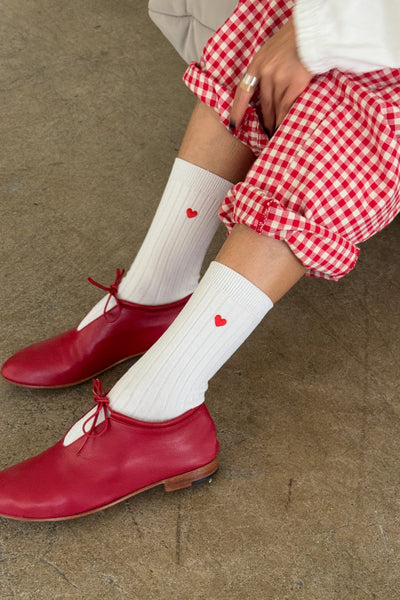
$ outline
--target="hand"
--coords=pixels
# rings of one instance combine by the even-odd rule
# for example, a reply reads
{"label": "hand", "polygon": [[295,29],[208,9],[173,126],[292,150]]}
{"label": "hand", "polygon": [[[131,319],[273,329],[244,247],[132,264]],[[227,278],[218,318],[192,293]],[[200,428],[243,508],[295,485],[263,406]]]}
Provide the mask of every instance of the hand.
{"label": "hand", "polygon": [[[305,89],[313,76],[301,62],[297,52],[295,31],[292,17],[290,18],[283,27],[258,50],[248,67],[247,73],[256,77],[259,84],[262,115],[264,127],[271,137],[282,122],[285,116],[296,99]],[[244,114],[257,86],[253,87],[250,91],[245,91],[239,84],[236,91],[230,117],[230,127],[233,131],[239,126]]]}

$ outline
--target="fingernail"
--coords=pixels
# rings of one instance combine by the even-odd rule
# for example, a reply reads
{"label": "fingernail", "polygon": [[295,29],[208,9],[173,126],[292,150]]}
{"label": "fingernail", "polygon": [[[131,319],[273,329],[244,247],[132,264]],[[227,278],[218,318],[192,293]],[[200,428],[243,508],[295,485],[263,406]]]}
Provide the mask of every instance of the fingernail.
{"label": "fingernail", "polygon": [[234,120],[232,119],[230,119],[229,124],[229,128],[232,133],[236,130],[236,124]]}

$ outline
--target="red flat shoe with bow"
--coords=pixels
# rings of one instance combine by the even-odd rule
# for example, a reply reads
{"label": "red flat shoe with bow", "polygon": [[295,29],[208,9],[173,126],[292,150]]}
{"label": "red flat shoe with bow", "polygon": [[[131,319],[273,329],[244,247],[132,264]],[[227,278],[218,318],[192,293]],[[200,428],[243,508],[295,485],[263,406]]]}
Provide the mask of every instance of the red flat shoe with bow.
{"label": "red flat shoe with bow", "polygon": [[[124,272],[117,269],[116,281],[109,287],[105,287],[89,278],[90,282],[109,292],[109,298],[103,314],[80,330],[75,328],[51,338],[29,346],[16,353],[5,362],[1,370],[2,376],[11,383],[22,386],[38,388],[54,388],[71,386],[92,378],[115,365],[128,359],[143,354],[158,340],[177,316],[188,300],[189,296],[176,302],[154,306],[136,304],[118,298],[118,287]],[[113,297],[117,304],[107,312],[108,303]]]}
{"label": "red flat shoe with bow", "polygon": [[204,404],[185,413],[181,416],[165,422],[153,423],[138,421],[110,409],[107,395],[102,393],[100,380],[95,380],[93,389],[97,408],[95,412],[90,414],[83,427],[84,435],[68,445],[64,445],[65,438],[43,453],[0,472],[0,516],[20,520],[43,521],[63,520],[83,516],[109,507],[126,499],[156,486],[163,485],[166,491],[182,489],[211,477],[218,468],[217,458],[218,444],[214,422]]}

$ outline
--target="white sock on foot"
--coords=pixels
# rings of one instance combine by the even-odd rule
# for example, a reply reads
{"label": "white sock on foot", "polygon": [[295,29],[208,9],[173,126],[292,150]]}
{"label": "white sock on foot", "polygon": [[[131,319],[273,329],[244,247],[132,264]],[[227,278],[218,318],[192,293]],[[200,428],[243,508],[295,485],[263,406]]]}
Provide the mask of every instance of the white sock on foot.
{"label": "white sock on foot", "polygon": [[[213,261],[191,299],[166,332],[147,352],[117,383],[108,394],[111,409],[140,420],[155,422],[169,420],[202,403],[210,379],[246,339],[273,305],[271,299],[248,280],[225,265]],[[82,425],[87,415],[68,432],[65,444],[71,443],[82,434]]]}
{"label": "white sock on foot", "polygon": [[[181,159],[176,159],[160,203],[149,230],[141,247],[131,267],[119,286],[118,296],[126,300],[140,304],[155,305],[168,303],[185,297],[193,292],[199,281],[201,266],[206,252],[219,224],[218,211],[223,200],[233,183]],[[77,327],[81,329],[103,313],[107,298],[106,296],[93,308]],[[116,304],[113,298],[108,304],[108,311]]]}

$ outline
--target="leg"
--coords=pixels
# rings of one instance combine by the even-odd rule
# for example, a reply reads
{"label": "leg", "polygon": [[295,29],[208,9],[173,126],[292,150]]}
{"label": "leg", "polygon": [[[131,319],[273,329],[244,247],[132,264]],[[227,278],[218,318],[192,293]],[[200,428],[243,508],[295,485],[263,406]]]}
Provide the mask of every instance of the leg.
{"label": "leg", "polygon": [[[248,336],[276,301],[283,295],[303,276],[305,269],[284,242],[260,235],[244,225],[237,225],[217,256],[216,262],[212,263],[189,302],[168,330],[148,352],[114,386],[109,395],[112,409],[135,418],[150,421],[161,421],[173,418],[202,403],[209,380],[222,365]],[[82,434],[82,422],[78,422],[69,435],[68,443]]]}
{"label": "leg", "polygon": [[238,224],[234,228],[232,233],[217,256],[216,260],[244,276],[271,298],[274,303],[278,301],[304,274],[306,270],[302,264],[295,256],[284,242],[258,234],[248,227]]}
{"label": "leg", "polygon": [[235,184],[244,179],[255,158],[251,150],[232,136],[222,124],[216,112],[199,100],[196,105],[191,119],[189,123],[179,151],[178,157],[198,166]]}
{"label": "leg", "polygon": [[108,289],[114,297],[104,297],[86,316],[77,328],[23,350],[9,359],[2,368],[3,377],[14,383],[34,387],[62,387],[75,384],[90,378],[119,362],[143,353],[156,341],[174,319],[198,284],[201,266],[206,252],[219,224],[218,211],[222,201],[231,186],[243,177],[254,159],[252,152],[227,132],[212,109],[199,103],[193,113],[181,149],[153,222],[135,260],[125,278]]}
{"label": "leg", "polygon": [[[161,304],[177,300],[191,294],[197,285],[204,256],[219,224],[218,213],[221,202],[232,185],[243,179],[255,158],[250,149],[232,136],[220,122],[216,111],[198,101],[190,120],[174,167],[154,219],[143,243],[130,269],[119,287],[119,296],[126,300],[146,305]],[[80,329],[103,312],[106,298],[79,325]],[[188,208],[191,212],[189,219],[187,213]]]}

